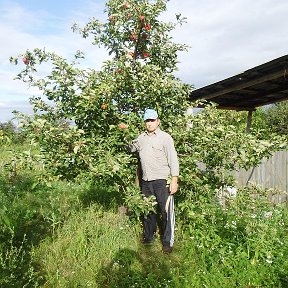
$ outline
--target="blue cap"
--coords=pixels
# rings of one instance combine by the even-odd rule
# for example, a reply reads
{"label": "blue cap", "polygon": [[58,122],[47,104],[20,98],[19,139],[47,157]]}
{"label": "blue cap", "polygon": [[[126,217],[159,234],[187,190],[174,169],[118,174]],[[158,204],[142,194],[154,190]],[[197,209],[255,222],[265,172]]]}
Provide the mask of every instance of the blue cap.
{"label": "blue cap", "polygon": [[144,121],[146,121],[148,119],[156,119],[158,118],[158,114],[156,110],[152,109],[146,109],[145,113],[144,114]]}

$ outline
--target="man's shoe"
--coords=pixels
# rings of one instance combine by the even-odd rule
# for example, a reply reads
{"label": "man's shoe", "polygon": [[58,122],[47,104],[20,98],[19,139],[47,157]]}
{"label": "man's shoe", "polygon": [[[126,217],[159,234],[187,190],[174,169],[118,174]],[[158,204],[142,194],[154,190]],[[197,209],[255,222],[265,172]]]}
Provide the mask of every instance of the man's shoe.
{"label": "man's shoe", "polygon": [[152,245],[154,242],[154,240],[147,240],[145,239],[141,242],[145,245]]}
{"label": "man's shoe", "polygon": [[166,246],[165,244],[162,248],[163,253],[168,254],[170,254],[172,251],[173,249],[174,248],[168,245]]}

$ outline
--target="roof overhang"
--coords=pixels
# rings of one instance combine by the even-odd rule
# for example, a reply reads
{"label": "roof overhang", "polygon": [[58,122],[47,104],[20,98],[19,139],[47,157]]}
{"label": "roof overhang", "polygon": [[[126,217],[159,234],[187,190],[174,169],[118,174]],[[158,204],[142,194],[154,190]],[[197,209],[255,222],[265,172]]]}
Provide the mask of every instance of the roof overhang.
{"label": "roof overhang", "polygon": [[271,61],[255,67],[235,76],[226,79],[192,91],[190,95],[190,100],[195,101],[201,99],[217,103],[219,109],[242,110],[253,110],[257,107],[282,101],[288,100],[288,54]]}

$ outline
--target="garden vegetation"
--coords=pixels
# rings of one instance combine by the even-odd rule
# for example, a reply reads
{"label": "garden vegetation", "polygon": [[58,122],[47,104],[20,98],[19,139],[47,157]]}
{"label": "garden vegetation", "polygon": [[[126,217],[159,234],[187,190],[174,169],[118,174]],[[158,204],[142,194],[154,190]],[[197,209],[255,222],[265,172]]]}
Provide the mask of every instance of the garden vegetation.
{"label": "garden vegetation", "polygon": [[[37,48],[9,59],[22,67],[16,78],[39,88],[45,97],[31,99],[35,114],[30,116],[17,113],[18,128],[2,125],[0,131],[0,287],[210,287],[288,287],[288,248],[287,205],[270,201],[273,191],[256,186],[238,187],[233,175],[234,170],[242,168],[247,169],[260,163],[263,157],[268,157],[275,151],[287,148],[287,134],[271,129],[268,133],[260,110],[249,134],[245,133],[245,120],[242,113],[219,111],[214,103],[208,103],[200,113],[188,114],[187,110],[199,105],[187,100],[193,86],[183,83],[173,75],[177,67],[177,53],[188,49],[187,45],[174,43],[169,33],[178,25],[183,25],[186,19],[177,13],[175,23],[159,21],[159,17],[166,9],[166,1],[109,0],[106,4],[107,21],[103,23],[93,18],[84,28],[73,24],[73,30],[85,38],[91,38],[93,44],[105,47],[111,56],[99,71],[92,68],[84,71],[79,63],[85,55],[78,50],[71,62],[52,52]],[[175,249],[171,255],[162,254],[160,240],[154,246],[144,247],[140,243],[142,230],[140,216],[154,209],[154,200],[143,198],[135,182],[137,158],[127,152],[126,145],[144,129],[142,115],[146,107],[156,108],[162,120],[161,125],[174,139],[180,162],[180,188],[175,197],[177,223]],[[225,187],[237,188],[236,195],[226,195],[224,205],[218,194]],[[37,72],[38,65],[52,66],[50,75],[41,78]],[[47,105],[46,97],[54,104]]]}

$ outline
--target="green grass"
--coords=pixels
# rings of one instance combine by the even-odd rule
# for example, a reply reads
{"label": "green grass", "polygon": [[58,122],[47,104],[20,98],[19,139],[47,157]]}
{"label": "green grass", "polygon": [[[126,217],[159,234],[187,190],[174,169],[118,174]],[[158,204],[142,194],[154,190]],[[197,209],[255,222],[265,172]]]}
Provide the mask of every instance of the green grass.
{"label": "green grass", "polygon": [[[110,185],[106,185],[88,182],[74,183],[65,181],[53,180],[49,186],[39,180],[39,174],[26,168],[21,170],[11,179],[3,164],[0,171],[0,287],[112,287],[144,287],[231,288],[288,287],[288,261],[286,256],[288,252],[287,210],[272,206],[260,199],[249,199],[249,190],[244,190],[242,196],[226,210],[220,209],[216,203],[209,203],[206,198],[198,203],[189,201],[177,204],[177,225],[175,246],[172,254],[166,255],[162,253],[159,235],[153,246],[142,246],[141,241],[141,224],[128,216],[117,211],[123,200],[121,194]],[[10,154],[1,150],[2,163],[9,163]],[[271,218],[264,217],[265,213],[273,211]]]}
{"label": "green grass", "polygon": [[117,214],[102,210],[98,205],[93,205],[83,211],[74,214],[61,228],[55,239],[44,242],[34,251],[35,256],[40,264],[46,277],[46,285],[49,287],[182,287],[177,285],[181,261],[176,247],[176,253],[167,256],[161,252],[161,244],[159,239],[151,246],[145,246],[141,244],[141,229],[140,225],[132,225],[128,217],[122,214]]}

